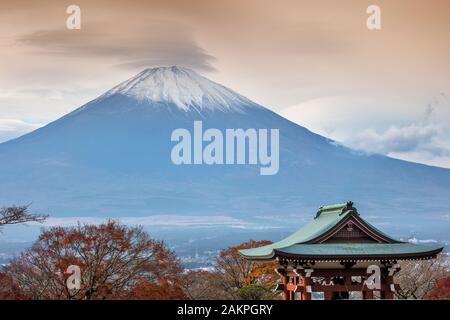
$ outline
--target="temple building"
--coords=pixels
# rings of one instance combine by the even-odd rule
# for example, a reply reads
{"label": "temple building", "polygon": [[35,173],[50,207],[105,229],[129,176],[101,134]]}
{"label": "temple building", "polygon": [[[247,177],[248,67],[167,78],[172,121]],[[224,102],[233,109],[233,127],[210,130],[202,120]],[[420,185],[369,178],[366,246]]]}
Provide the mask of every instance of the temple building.
{"label": "temple building", "polygon": [[382,299],[393,299],[395,291],[399,289],[398,285],[394,283],[394,274],[399,271],[398,260],[419,260],[435,258],[438,253],[442,252],[443,247],[413,244],[396,240],[385,234],[364,220],[357,211],[352,202],[325,206],[321,206],[314,219],[296,232],[284,239],[272,244],[256,248],[241,250],[241,255],[250,260],[265,261],[276,261],[279,265],[276,271],[282,278],[276,289],[283,292],[284,300],[311,300],[313,292],[322,292],[325,300],[340,299],[348,299],[350,292],[361,292],[361,299],[374,299],[374,293]]}

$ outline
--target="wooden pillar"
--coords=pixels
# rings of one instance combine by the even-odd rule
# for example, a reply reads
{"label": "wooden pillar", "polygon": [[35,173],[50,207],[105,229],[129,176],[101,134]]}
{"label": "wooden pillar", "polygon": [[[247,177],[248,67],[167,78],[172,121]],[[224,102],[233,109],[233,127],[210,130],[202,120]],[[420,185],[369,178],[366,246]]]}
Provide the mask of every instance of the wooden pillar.
{"label": "wooden pillar", "polygon": [[296,294],[298,283],[298,278],[297,276],[293,276],[292,278],[291,276],[293,286],[291,291],[290,292],[291,296],[291,300],[296,300]]}
{"label": "wooden pillar", "polygon": [[362,291],[362,299],[367,300],[372,300],[373,298],[373,291],[371,290],[367,290],[367,289]]}
{"label": "wooden pillar", "polygon": [[383,299],[394,299],[394,293],[392,290],[394,285],[393,274],[390,273],[388,268],[386,268],[382,270],[381,281],[381,285],[383,289],[380,293],[380,298]]}
{"label": "wooden pillar", "polygon": [[384,292],[385,297],[383,298],[388,299],[394,299],[394,291],[393,293],[392,288],[394,285],[393,276],[389,276],[389,274],[386,278],[385,293]]}
{"label": "wooden pillar", "polygon": [[311,300],[312,296],[312,283],[311,274],[313,271],[312,269],[308,269],[304,274],[303,279],[303,289],[304,287],[303,296],[303,300]]}
{"label": "wooden pillar", "polygon": [[311,300],[312,292],[311,293],[311,288],[312,282],[311,277],[304,277],[303,280],[303,289],[304,287],[303,296],[303,300]]}
{"label": "wooden pillar", "polygon": [[282,282],[284,286],[283,291],[283,300],[289,300],[289,293],[287,287],[288,281],[288,277],[284,275],[282,277]]}
{"label": "wooden pillar", "polygon": [[287,274],[286,266],[281,265],[280,267],[275,269],[275,271],[281,278],[281,285],[279,290],[282,290],[283,300],[289,300],[289,295],[288,286],[289,278]]}
{"label": "wooden pillar", "polygon": [[333,294],[334,293],[330,290],[326,290],[325,292],[324,290],[324,300],[332,300]]}
{"label": "wooden pillar", "polygon": [[296,274],[299,274],[299,280],[297,286],[297,290],[299,293],[299,300],[305,300],[304,284],[304,280],[299,273]]}

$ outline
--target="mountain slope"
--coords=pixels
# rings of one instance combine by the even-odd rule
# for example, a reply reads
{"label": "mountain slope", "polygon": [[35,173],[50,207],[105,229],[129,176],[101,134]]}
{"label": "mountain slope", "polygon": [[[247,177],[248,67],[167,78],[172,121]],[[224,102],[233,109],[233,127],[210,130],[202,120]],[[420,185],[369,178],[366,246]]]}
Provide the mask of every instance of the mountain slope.
{"label": "mountain slope", "polygon": [[[4,205],[32,203],[33,209],[50,213],[55,216],[96,216],[100,217],[145,216],[156,214],[201,215],[226,215],[257,222],[262,216],[282,218],[310,212],[322,204],[352,200],[358,203],[358,207],[371,213],[392,217],[391,221],[405,223],[421,221],[428,226],[450,212],[450,170],[397,160],[382,156],[361,154],[339,145],[281,117],[273,112],[222,86],[200,76],[191,70],[175,67],[147,69],[78,109],[48,125],[12,141],[0,144],[0,203]],[[259,175],[259,166],[241,165],[174,165],[169,156],[174,143],[170,141],[171,132],[178,127],[192,130],[194,120],[203,120],[203,128],[278,128],[280,132],[280,169],[276,176],[263,176]]]}

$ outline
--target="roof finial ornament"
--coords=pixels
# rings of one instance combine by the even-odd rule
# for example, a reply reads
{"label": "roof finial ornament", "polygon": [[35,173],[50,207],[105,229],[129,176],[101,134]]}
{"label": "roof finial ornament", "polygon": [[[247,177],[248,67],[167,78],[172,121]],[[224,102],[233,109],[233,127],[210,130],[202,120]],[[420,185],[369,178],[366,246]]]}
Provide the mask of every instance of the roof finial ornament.
{"label": "roof finial ornament", "polygon": [[358,210],[357,212],[357,208],[353,207],[353,204],[355,204],[351,201],[347,201],[346,206],[346,208],[344,209],[351,211],[355,212],[354,213],[359,215]]}

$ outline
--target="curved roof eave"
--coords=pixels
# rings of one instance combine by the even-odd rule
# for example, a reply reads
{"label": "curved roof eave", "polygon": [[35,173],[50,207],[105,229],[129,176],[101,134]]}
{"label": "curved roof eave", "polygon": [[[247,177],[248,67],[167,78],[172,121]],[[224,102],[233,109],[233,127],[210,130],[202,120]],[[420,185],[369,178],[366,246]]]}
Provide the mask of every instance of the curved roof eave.
{"label": "curved roof eave", "polygon": [[274,250],[276,255],[289,255],[301,257],[314,257],[318,256],[323,257],[363,257],[368,256],[372,257],[403,256],[422,256],[433,255],[442,251],[443,247],[436,245],[423,245],[408,243],[328,243],[326,244],[298,244],[287,247]]}

